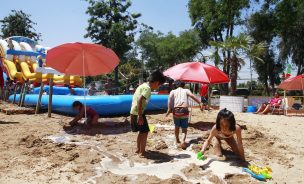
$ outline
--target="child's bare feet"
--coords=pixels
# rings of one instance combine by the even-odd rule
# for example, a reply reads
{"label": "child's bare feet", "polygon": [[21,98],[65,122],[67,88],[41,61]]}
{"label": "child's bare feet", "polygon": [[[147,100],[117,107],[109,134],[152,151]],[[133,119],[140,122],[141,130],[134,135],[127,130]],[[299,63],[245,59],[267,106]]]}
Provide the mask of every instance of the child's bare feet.
{"label": "child's bare feet", "polygon": [[140,153],[139,156],[141,158],[145,158],[146,156],[146,152],[142,152],[144,153]]}
{"label": "child's bare feet", "polygon": [[187,146],[185,142],[184,142],[180,144],[180,146],[184,151],[187,147]]}
{"label": "child's bare feet", "polygon": [[179,139],[177,139],[176,142],[178,144],[180,144],[181,143]]}
{"label": "child's bare feet", "polygon": [[139,149],[134,152],[137,154],[140,152]]}

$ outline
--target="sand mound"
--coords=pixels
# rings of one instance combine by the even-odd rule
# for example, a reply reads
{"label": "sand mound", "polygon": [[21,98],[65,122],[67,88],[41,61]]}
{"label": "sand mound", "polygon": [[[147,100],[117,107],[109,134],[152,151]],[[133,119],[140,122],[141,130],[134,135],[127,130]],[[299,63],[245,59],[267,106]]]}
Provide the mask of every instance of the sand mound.
{"label": "sand mound", "polygon": [[160,140],[156,143],[155,148],[157,150],[161,150],[169,148],[168,147],[168,146],[164,140]]}
{"label": "sand mound", "polygon": [[40,138],[38,138],[33,135],[29,135],[27,136],[23,138],[22,137],[19,143],[20,145],[24,145],[28,148],[37,147],[41,146],[43,142]]}

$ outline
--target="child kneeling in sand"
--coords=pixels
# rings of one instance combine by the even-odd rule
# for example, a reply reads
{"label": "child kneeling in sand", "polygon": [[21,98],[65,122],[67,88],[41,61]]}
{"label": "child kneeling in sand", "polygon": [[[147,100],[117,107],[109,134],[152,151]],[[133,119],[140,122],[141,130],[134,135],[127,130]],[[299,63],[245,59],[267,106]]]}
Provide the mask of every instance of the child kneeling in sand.
{"label": "child kneeling in sand", "polygon": [[149,129],[148,123],[144,112],[147,105],[150,99],[151,95],[151,90],[155,90],[159,88],[159,86],[165,82],[165,78],[163,74],[159,71],[154,71],[149,78],[149,82],[141,84],[136,90],[133,96],[132,105],[130,113],[131,119],[131,128],[133,132],[139,132],[138,136],[137,137],[137,149],[136,153],[139,153],[143,158],[145,155],[145,150]]}
{"label": "child kneeling in sand", "polygon": [[[240,126],[236,124],[235,118],[233,113],[225,108],[218,113],[216,121],[216,125],[213,126],[211,130],[210,134],[208,138],[204,143],[201,152],[204,154],[207,148],[210,144],[212,139],[215,137],[215,144],[213,145],[215,150],[215,154],[218,156],[222,156],[222,153],[221,140],[225,140],[227,143],[231,148],[233,152],[241,157],[241,159],[245,160],[244,151],[242,140],[241,132],[241,128]],[[235,141],[234,135],[236,135],[236,139]]]}
{"label": "child kneeling in sand", "polygon": [[78,122],[80,120],[84,117],[85,117],[85,110],[86,108],[86,113],[87,117],[86,124],[89,125],[96,125],[98,121],[99,116],[95,110],[90,107],[86,106],[85,108],[84,105],[79,101],[74,101],[72,105],[73,109],[77,111],[78,111],[78,113],[72,121],[68,123],[72,126],[75,126]]}

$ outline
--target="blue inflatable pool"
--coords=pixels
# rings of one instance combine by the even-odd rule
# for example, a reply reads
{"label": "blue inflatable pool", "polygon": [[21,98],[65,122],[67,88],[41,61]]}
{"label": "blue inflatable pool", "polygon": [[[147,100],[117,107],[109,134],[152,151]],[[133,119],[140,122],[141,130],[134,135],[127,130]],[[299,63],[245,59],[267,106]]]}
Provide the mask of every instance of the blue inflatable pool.
{"label": "blue inflatable pool", "polygon": [[[53,86],[53,95],[68,95],[70,93],[68,87],[61,87]],[[83,88],[73,88],[73,89],[76,93],[78,95],[83,95],[84,93],[84,92]],[[36,87],[38,88],[34,88],[33,93],[35,94],[39,94],[40,88],[41,87]],[[49,93],[49,86],[44,86],[44,91],[48,93]],[[87,93],[87,89],[85,89],[86,94]]]}
{"label": "blue inflatable pool", "polygon": [[[86,96],[86,104],[91,107],[97,111],[99,115],[104,116],[111,116],[124,115],[129,114],[131,106],[132,100],[133,95],[117,95],[115,96]],[[53,95],[53,102],[52,107],[54,112],[62,113],[70,115],[74,115],[77,113],[73,111],[71,106],[74,101],[79,101],[84,102],[84,96],[60,95]],[[147,111],[167,110],[167,105],[168,95],[152,95],[146,110]],[[24,103],[29,106],[36,106],[38,98],[38,94],[27,94]],[[47,109],[48,103],[48,95],[43,95],[42,98],[41,105],[43,109]],[[8,98],[11,102],[13,99],[13,94]],[[18,101],[20,95],[16,95],[16,100]]]}

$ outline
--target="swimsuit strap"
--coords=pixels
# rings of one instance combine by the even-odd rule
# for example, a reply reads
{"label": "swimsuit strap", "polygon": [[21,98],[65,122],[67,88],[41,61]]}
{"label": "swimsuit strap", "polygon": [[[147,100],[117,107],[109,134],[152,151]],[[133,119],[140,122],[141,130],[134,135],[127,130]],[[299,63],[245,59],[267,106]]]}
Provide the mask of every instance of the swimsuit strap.
{"label": "swimsuit strap", "polygon": [[223,133],[220,131],[218,131],[218,135],[222,138],[229,138],[233,137],[234,131],[232,131],[232,134],[228,136]]}

